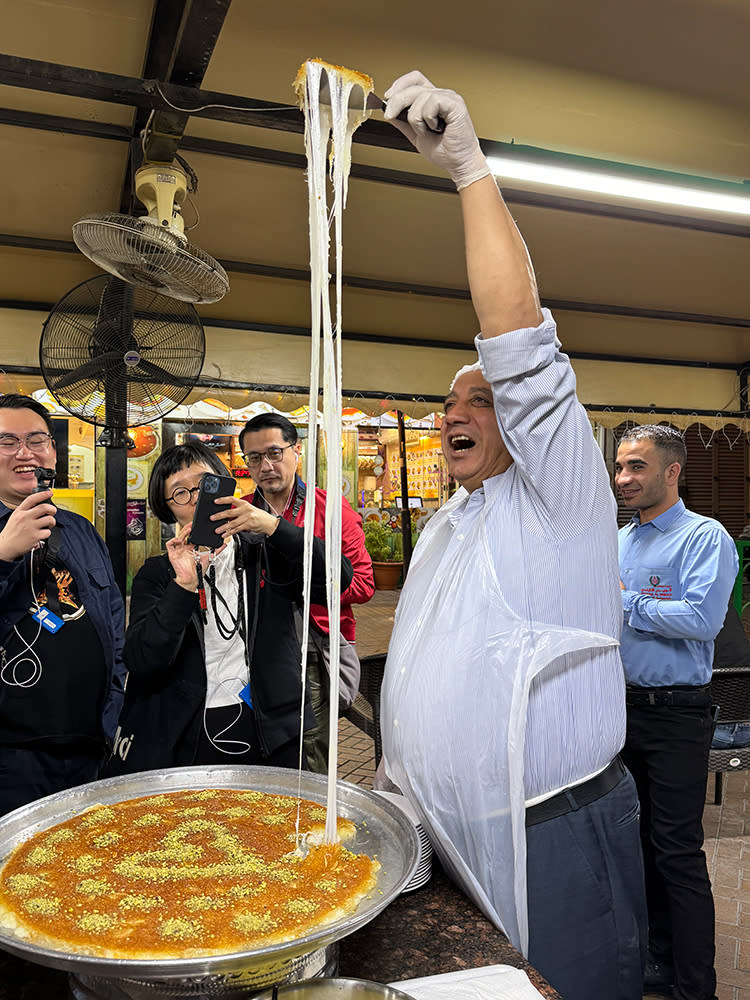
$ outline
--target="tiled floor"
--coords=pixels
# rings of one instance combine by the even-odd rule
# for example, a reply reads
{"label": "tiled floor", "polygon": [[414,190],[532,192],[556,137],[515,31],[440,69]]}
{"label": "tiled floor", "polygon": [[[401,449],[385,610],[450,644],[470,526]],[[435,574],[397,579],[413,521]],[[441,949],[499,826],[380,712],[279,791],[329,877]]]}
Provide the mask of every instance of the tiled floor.
{"label": "tiled floor", "polygon": [[[704,816],[705,850],[714,892],[716,911],[716,949],[717,993],[719,1000],[750,1000],[750,816],[747,811],[750,794],[750,771],[725,774],[723,800],[720,805],[713,804],[714,776],[710,774]],[[370,604],[355,608],[357,623],[357,649],[362,656],[387,650],[398,591],[377,591]],[[374,769],[373,741],[344,718],[340,723],[339,777],[371,788]]]}

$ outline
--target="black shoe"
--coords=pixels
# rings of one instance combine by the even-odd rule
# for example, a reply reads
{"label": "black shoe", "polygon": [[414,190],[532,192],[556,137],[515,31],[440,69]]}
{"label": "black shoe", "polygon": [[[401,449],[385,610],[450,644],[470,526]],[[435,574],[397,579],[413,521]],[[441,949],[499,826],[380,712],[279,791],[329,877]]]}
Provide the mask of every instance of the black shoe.
{"label": "black shoe", "polygon": [[644,992],[656,992],[670,997],[674,983],[674,969],[669,963],[655,961],[650,956],[647,960],[644,975]]}

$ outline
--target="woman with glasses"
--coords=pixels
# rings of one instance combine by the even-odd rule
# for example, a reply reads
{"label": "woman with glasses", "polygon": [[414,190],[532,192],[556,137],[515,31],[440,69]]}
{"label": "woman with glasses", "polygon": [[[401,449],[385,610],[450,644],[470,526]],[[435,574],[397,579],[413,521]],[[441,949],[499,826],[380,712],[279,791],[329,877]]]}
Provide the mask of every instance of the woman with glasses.
{"label": "woman with glasses", "polygon": [[[215,520],[226,542],[219,550],[197,550],[189,540],[200,480],[205,473],[229,475],[215,453],[197,441],[167,449],[156,462],[149,481],[150,510],[164,523],[177,523],[176,535],[166,544],[166,554],[148,559],[134,579],[124,655],[129,672],[124,706],[108,774],[115,774],[163,767],[210,763],[298,766],[301,701],[301,633],[303,530],[239,498],[218,498]],[[325,599],[325,560],[323,544],[315,540],[312,571],[312,599]],[[351,565],[342,557],[342,588],[351,580]],[[305,707],[305,730],[315,725],[308,696]]]}

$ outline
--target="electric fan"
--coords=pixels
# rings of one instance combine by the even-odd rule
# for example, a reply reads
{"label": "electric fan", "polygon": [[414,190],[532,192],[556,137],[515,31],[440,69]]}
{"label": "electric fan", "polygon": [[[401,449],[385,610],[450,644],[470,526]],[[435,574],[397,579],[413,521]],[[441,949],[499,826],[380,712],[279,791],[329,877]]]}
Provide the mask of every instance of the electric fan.
{"label": "electric fan", "polygon": [[194,306],[102,274],[74,287],[55,305],[43,325],[39,351],[41,372],[49,390],[66,411],[87,422],[119,430],[157,420],[183,402],[199,378],[205,354],[204,328]]}
{"label": "electric fan", "polygon": [[210,303],[221,299],[229,289],[228,277],[222,266],[207,253],[187,241],[180,207],[187,193],[187,177],[182,169],[174,165],[146,164],[135,172],[135,195],[145,204],[149,214],[141,217],[120,214],[94,213],[80,219],[73,226],[73,238],[79,250],[100,267],[126,282],[187,302]]}

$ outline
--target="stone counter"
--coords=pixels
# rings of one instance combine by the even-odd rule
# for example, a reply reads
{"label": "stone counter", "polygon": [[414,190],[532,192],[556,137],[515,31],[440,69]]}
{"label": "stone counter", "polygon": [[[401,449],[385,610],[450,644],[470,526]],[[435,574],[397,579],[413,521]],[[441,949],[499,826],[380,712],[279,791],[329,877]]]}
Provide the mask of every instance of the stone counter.
{"label": "stone counter", "polygon": [[339,974],[387,983],[497,964],[505,964],[524,970],[545,1000],[561,1000],[560,996],[508,941],[504,934],[494,927],[465,895],[451,883],[436,864],[431,880],[420,889],[397,897],[377,918],[340,942]]}

